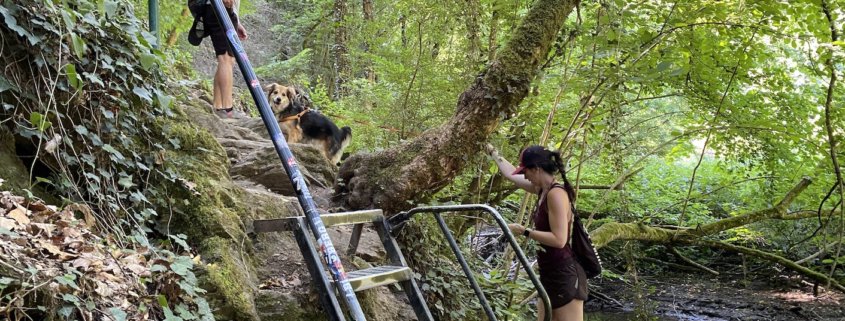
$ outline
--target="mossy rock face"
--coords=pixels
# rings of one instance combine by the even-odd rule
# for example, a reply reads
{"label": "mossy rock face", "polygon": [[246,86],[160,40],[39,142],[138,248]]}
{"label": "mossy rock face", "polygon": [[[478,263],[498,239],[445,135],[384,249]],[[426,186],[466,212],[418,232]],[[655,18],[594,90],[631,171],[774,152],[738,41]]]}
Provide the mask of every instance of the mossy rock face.
{"label": "mossy rock face", "polygon": [[213,237],[203,241],[199,249],[203,254],[206,264],[200,278],[202,287],[208,291],[207,299],[214,310],[215,316],[221,320],[260,320],[254,304],[253,293],[255,289],[254,281],[248,277],[254,274],[249,255],[238,248],[236,243],[231,240],[217,237]]}
{"label": "mossy rock face", "polygon": [[307,304],[301,304],[301,299],[289,292],[285,292],[266,290],[259,290],[255,299],[255,304],[262,321],[280,321],[303,320],[323,320],[327,318],[318,302],[310,302]]}
{"label": "mossy rock face", "polygon": [[28,176],[28,171],[24,166],[20,159],[16,155],[13,136],[2,128],[0,128],[0,177],[3,181],[0,190],[10,190],[16,194],[22,195],[22,190],[29,187]]}
{"label": "mossy rock face", "polygon": [[33,193],[33,196],[48,200],[51,204],[58,204],[58,201],[54,199],[49,195],[39,186],[30,186],[29,180],[30,176],[29,171],[17,155],[14,143],[14,136],[4,128],[0,126],[0,180],[2,180],[2,184],[0,184],[0,190],[7,190],[19,195],[27,195],[25,189]]}

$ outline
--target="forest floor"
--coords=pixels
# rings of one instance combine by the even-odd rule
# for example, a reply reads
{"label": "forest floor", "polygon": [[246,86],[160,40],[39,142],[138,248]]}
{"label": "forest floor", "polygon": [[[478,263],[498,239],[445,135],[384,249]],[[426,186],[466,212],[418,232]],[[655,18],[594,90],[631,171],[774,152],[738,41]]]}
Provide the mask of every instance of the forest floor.
{"label": "forest floor", "polygon": [[[734,278],[728,276],[714,277],[707,275],[661,273],[657,275],[639,277],[642,285],[638,288],[630,284],[612,280],[600,280],[594,283],[598,291],[622,303],[623,307],[593,302],[587,304],[588,320],[596,321],[627,320],[688,320],[703,321],[736,320],[749,321],[766,320],[770,321],[815,320],[822,321],[845,320],[845,294],[821,289],[819,296],[813,296],[813,285],[805,281],[783,276],[743,280],[741,276]],[[648,318],[636,318],[637,314],[648,315]]]}

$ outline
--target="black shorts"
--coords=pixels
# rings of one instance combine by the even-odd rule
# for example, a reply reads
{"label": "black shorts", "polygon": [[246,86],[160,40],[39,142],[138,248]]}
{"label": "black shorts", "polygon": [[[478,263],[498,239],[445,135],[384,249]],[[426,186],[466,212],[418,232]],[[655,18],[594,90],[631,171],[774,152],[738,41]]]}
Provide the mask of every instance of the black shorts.
{"label": "black shorts", "polygon": [[551,269],[539,269],[540,281],[547,293],[550,299],[552,309],[557,309],[569,303],[574,299],[582,300],[586,300],[588,295],[587,280],[584,270],[574,258],[571,257],[566,259],[559,265]]}
{"label": "black shorts", "polygon": [[[209,6],[204,12],[203,21],[206,32],[208,33],[211,39],[216,57],[225,54],[234,57],[234,53],[230,50],[226,35],[225,30],[218,20],[213,9]],[[236,28],[238,24],[238,19],[231,7],[226,9],[234,28]]]}

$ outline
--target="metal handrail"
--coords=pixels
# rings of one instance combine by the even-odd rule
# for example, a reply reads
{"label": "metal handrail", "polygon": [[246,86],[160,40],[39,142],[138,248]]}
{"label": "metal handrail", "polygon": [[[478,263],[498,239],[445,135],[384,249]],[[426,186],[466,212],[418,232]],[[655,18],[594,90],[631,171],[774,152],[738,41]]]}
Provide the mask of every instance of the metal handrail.
{"label": "metal handrail", "polygon": [[489,320],[493,321],[497,320],[485,296],[481,290],[470,268],[454,238],[445,223],[440,213],[445,212],[472,211],[482,211],[490,213],[496,221],[508,241],[516,254],[518,259],[536,288],[538,295],[542,300],[545,308],[544,321],[551,321],[551,317],[552,311],[550,301],[547,293],[531,268],[524,254],[507,226],[507,224],[496,209],[484,204],[465,204],[463,205],[453,205],[420,207],[412,209],[408,211],[397,214],[388,219],[389,224],[392,232],[397,230],[416,214],[426,212],[433,213],[444,235],[449,243],[470,283],[479,299],[481,304],[487,315]]}

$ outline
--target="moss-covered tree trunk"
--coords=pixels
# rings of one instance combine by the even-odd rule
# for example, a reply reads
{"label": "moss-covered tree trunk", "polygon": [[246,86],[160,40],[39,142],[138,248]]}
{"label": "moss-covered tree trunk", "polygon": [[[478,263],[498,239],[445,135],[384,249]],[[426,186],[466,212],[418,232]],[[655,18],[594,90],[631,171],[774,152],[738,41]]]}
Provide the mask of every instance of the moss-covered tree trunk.
{"label": "moss-covered tree trunk", "polygon": [[577,0],[540,0],[534,4],[508,42],[499,53],[497,59],[489,63],[468,89],[463,92],[458,99],[455,116],[440,126],[429,130],[413,140],[380,152],[368,154],[357,154],[346,160],[340,170],[336,201],[342,206],[353,209],[381,208],[389,212],[401,211],[425,200],[433,193],[447,185],[464,167],[473,155],[477,155],[501,119],[510,117],[526,95],[531,82],[539,70],[566,18],[577,4]]}

